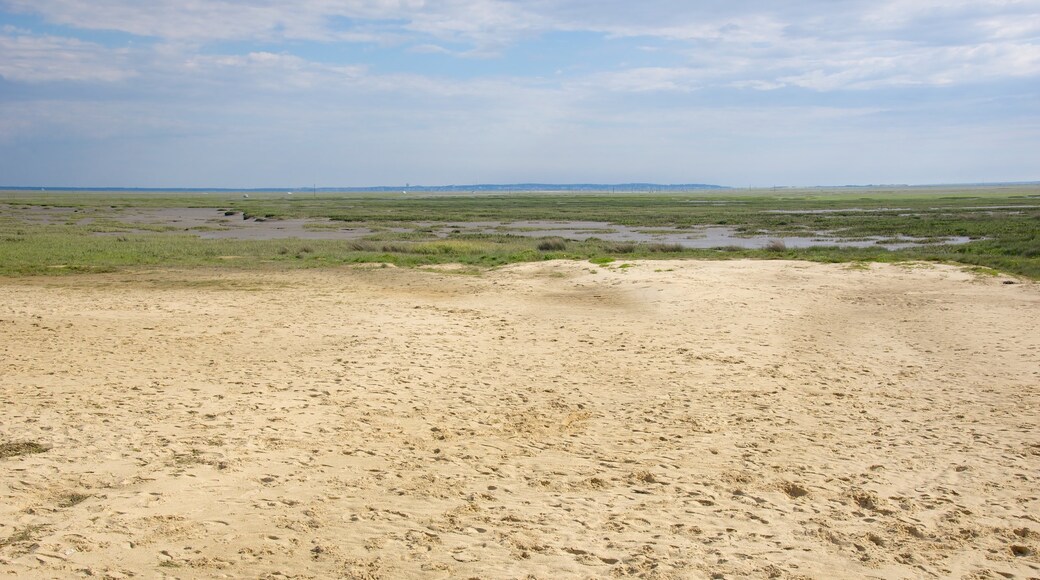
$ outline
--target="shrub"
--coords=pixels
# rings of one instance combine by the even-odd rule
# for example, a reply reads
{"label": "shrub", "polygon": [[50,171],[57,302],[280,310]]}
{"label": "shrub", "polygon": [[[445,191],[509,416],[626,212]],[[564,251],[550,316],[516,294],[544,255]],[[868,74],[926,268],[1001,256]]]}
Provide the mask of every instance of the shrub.
{"label": "shrub", "polygon": [[537,249],[541,251],[561,251],[566,250],[566,243],[563,238],[555,237],[550,238],[545,238],[538,244]]}
{"label": "shrub", "polygon": [[676,243],[669,244],[661,243],[655,243],[647,245],[647,250],[651,252],[672,253],[678,253],[684,251],[684,247],[680,244]]}

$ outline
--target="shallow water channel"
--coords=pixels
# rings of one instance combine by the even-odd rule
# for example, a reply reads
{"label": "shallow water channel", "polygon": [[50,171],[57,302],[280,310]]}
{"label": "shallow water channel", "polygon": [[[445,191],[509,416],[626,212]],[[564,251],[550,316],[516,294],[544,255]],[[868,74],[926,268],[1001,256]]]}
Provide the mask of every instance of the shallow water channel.
{"label": "shallow water channel", "polygon": [[[602,222],[558,221],[472,222],[442,223],[423,222],[415,224],[416,228],[402,227],[375,228],[358,226],[349,223],[324,220],[277,220],[262,222],[243,220],[222,231],[202,231],[197,234],[204,238],[260,239],[300,238],[305,239],[361,239],[378,232],[408,233],[419,229],[433,237],[440,238],[463,234],[490,234],[511,235],[535,238],[556,237],[579,241],[595,238],[608,241],[677,244],[685,248],[707,249],[727,246],[754,249],[763,247],[773,240],[781,239],[788,248],[800,248],[816,246],[906,248],[924,244],[921,240],[909,237],[885,238],[883,244],[880,237],[845,239],[822,231],[810,237],[800,236],[739,235],[734,228],[718,226],[695,226],[687,228],[627,226]],[[968,237],[951,237],[943,240],[945,244],[968,243]]]}
{"label": "shallow water channel", "polygon": [[[817,246],[862,247],[880,247],[892,250],[925,245],[925,240],[909,237],[861,237],[846,239],[833,232],[817,232],[810,236],[739,235],[735,228],[720,226],[663,227],[631,226],[589,221],[437,222],[425,222],[384,226],[318,219],[244,219],[240,213],[229,215],[211,209],[195,208],[165,208],[122,211],[111,217],[132,228],[137,224],[152,226],[172,226],[169,233],[190,233],[205,239],[326,239],[359,240],[374,234],[420,232],[437,239],[462,234],[493,234],[521,236],[534,238],[557,237],[578,241],[594,238],[608,241],[677,244],[685,248],[707,249],[720,247],[761,248],[775,240],[782,240],[787,248],[803,248]],[[63,207],[46,210],[37,210],[21,217],[34,221],[53,223],[69,218],[71,213]],[[946,237],[939,244],[962,244],[971,240],[966,237]],[[91,222],[91,217],[78,222],[84,225]],[[114,235],[109,232],[98,235]]]}
{"label": "shallow water channel", "polygon": [[[688,228],[627,226],[600,222],[579,222],[522,221],[507,223],[487,222],[456,224],[460,233],[494,233],[536,237],[556,236],[573,240],[583,240],[594,238],[617,242],[632,242],[678,244],[686,248],[706,249],[729,246],[752,249],[761,248],[775,240],[782,240],[788,248],[803,248],[817,246],[861,247],[883,247],[887,249],[896,249],[924,245],[921,240],[909,237],[885,238],[885,243],[877,243],[883,239],[879,237],[844,239],[826,232],[819,232],[810,237],[798,236],[758,235],[753,236],[739,235],[735,228],[719,226],[693,226]],[[968,237],[948,237],[941,243],[948,244],[967,243]]]}

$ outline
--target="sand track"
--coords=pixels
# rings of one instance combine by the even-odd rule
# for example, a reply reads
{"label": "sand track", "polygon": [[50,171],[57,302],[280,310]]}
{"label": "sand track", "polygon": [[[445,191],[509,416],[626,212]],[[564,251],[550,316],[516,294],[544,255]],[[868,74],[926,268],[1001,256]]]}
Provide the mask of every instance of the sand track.
{"label": "sand track", "polygon": [[849,577],[1040,578],[1040,291],[1034,283],[1005,284],[951,267],[872,266],[869,270],[795,262],[689,262],[640,262],[624,269],[569,262],[516,265],[478,276],[384,268],[271,273],[161,271],[89,276],[0,280],[0,442],[38,442],[49,451],[0,458],[0,573],[18,577],[489,577]]}

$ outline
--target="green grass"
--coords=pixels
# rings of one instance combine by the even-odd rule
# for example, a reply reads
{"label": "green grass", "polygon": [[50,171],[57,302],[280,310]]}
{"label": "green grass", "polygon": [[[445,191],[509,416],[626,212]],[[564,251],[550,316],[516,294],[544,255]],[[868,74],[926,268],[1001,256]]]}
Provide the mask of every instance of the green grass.
{"label": "green grass", "polygon": [[[0,191],[0,275],[43,275],[114,271],[140,267],[313,268],[374,261],[410,267],[454,262],[480,267],[549,259],[604,260],[617,258],[800,259],[824,262],[892,262],[916,260],[959,263],[1040,279],[1040,187],[1012,187],[815,190],[782,190],[778,195],[741,191],[671,194],[541,194],[475,195],[327,194],[287,198],[284,194],[212,194],[157,192],[44,192]],[[593,221],[652,229],[714,225],[732,227],[740,235],[769,237],[779,241],[768,249],[684,249],[674,244],[538,239],[509,234],[506,227],[493,234],[465,234],[466,222],[489,221],[509,224],[522,220]],[[376,232],[358,240],[267,240],[201,239],[173,225],[128,223],[125,215],[137,208],[155,208],[200,207],[236,213],[271,219],[296,217],[332,219],[307,229],[366,227]],[[844,239],[912,237],[934,241],[957,235],[972,239],[961,246],[935,244],[891,252],[879,247],[855,248],[820,247],[792,249],[779,242],[790,236],[811,236],[825,231]],[[192,231],[222,228],[216,225],[195,227]],[[461,230],[441,239],[436,233]]]}

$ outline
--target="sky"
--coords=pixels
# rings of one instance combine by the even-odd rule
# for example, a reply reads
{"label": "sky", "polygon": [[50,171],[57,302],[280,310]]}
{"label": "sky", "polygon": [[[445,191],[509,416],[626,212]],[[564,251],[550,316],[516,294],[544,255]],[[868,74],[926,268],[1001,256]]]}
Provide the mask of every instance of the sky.
{"label": "sky", "polygon": [[0,0],[0,185],[60,187],[270,187],[504,183],[706,183],[733,186],[966,183],[1040,180],[1040,0],[293,0]]}

